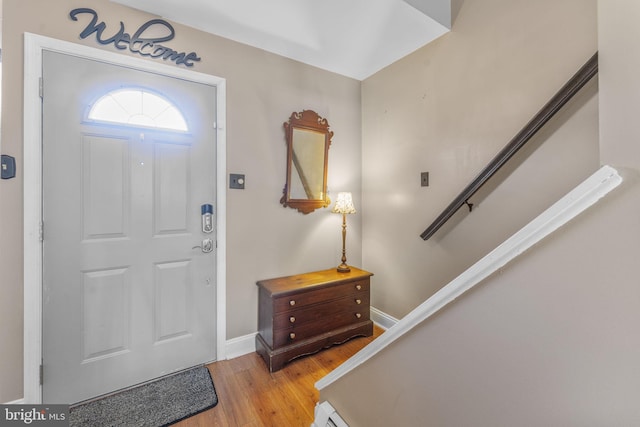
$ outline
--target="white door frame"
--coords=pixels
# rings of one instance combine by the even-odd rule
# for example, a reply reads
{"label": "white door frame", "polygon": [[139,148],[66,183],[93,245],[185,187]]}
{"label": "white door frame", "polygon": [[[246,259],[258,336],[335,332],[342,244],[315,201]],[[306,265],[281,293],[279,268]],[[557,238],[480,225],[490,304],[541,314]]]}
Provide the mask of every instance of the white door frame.
{"label": "white door frame", "polygon": [[41,236],[42,212],[42,126],[40,88],[43,50],[53,51],[163,75],[217,86],[217,142],[216,155],[217,185],[216,208],[217,247],[216,251],[217,333],[216,352],[218,361],[226,358],[226,178],[226,79],[164,64],[33,34],[25,33],[24,44],[24,113],[23,117],[24,145],[24,266],[24,403],[37,404],[42,401],[42,387],[40,383],[40,366],[42,362],[42,270],[43,265]]}

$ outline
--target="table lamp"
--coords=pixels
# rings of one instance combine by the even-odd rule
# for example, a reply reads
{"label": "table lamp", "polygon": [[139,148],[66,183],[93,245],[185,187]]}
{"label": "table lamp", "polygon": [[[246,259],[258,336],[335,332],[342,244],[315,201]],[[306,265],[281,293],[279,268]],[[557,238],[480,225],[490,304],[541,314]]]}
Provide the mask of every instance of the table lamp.
{"label": "table lamp", "polygon": [[339,192],[335,204],[331,211],[333,213],[339,213],[343,215],[342,230],[342,263],[337,267],[337,271],[346,273],[350,271],[350,267],[345,263],[347,262],[345,245],[346,239],[346,214],[352,214],[357,212],[353,204],[351,192]]}

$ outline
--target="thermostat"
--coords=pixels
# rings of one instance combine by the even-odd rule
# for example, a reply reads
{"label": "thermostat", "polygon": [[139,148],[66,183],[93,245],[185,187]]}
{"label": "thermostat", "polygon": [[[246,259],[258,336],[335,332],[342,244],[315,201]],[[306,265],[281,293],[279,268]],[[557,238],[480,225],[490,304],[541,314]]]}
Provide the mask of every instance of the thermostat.
{"label": "thermostat", "polygon": [[15,177],[16,170],[15,159],[14,157],[6,155],[1,155],[0,166],[0,170],[1,174],[0,175],[2,179],[10,179]]}

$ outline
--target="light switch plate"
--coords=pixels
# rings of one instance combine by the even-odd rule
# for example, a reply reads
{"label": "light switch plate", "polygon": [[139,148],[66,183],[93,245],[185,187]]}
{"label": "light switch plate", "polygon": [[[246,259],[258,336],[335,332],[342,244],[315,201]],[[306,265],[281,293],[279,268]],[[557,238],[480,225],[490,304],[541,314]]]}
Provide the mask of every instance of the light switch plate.
{"label": "light switch plate", "polygon": [[229,187],[229,188],[234,189],[244,189],[245,187],[245,175],[243,174],[230,174]]}
{"label": "light switch plate", "polygon": [[422,172],[421,175],[421,186],[425,187],[428,186],[429,186],[429,172]]}

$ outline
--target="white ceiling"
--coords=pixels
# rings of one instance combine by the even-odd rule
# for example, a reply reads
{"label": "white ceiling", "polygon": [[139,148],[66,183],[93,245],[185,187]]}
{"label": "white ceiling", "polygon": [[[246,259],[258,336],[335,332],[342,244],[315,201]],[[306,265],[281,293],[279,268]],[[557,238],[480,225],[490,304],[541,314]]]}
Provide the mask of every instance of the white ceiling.
{"label": "white ceiling", "polygon": [[171,21],[183,24],[333,72],[360,80],[365,78],[421,47],[448,31],[451,23],[451,0],[325,0],[321,1],[295,0],[112,0],[162,17]]}

